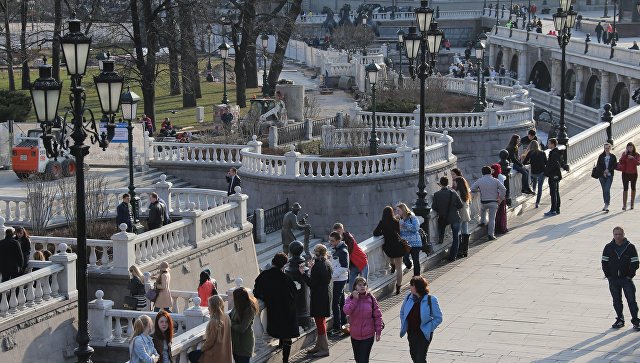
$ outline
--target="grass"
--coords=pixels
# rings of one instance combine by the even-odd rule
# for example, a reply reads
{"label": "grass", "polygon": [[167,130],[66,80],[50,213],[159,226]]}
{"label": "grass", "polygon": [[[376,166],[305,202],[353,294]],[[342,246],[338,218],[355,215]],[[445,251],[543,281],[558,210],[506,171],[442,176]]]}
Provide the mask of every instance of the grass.
{"label": "grass", "polygon": [[[167,66],[161,64],[161,71],[156,82],[156,122],[158,128],[164,117],[169,117],[175,126],[180,127],[199,125],[196,121],[196,108],[182,108],[182,94],[174,96],[169,95],[169,76]],[[223,82],[206,82],[206,72],[201,72],[200,83],[203,97],[197,100],[197,105],[205,107],[205,122],[210,124],[213,120],[213,106],[220,104],[223,97]],[[100,107],[92,76],[98,75],[99,71],[97,66],[89,67],[83,81],[86,91],[86,106],[93,110],[96,118],[100,117]],[[71,82],[65,68],[61,72],[63,87],[59,109],[59,115],[64,116],[65,108],[69,106],[69,99]],[[227,69],[227,93],[230,104],[236,104],[235,83],[229,82],[230,73]],[[0,89],[9,89],[8,74],[4,70],[0,72]],[[20,67],[15,67],[14,72],[16,87],[20,88],[22,72]],[[246,90],[247,99],[261,94],[260,87]],[[38,76],[38,69],[32,69],[30,73],[32,83]],[[130,89],[142,97],[142,91],[137,84]],[[222,68],[220,60],[212,61],[213,69]],[[32,108],[27,120],[35,122],[35,112]],[[138,116],[142,116],[143,110],[142,99],[138,104]],[[206,70],[206,60],[201,60],[199,64],[199,70]],[[249,109],[241,109],[241,116]],[[28,94],[29,90],[22,90]],[[170,111],[176,111],[175,115]],[[118,70],[118,64],[115,69]]]}

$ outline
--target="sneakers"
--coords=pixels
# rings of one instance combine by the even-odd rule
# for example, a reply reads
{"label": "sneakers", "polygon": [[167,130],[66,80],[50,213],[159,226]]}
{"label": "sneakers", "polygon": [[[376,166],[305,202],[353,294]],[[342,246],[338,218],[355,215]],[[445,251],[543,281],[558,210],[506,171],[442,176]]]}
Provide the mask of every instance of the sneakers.
{"label": "sneakers", "polygon": [[634,330],[640,331],[640,323],[635,322],[637,323],[632,323],[632,326]]}
{"label": "sneakers", "polygon": [[489,235],[488,234],[488,238],[487,236],[488,240],[491,240],[489,241],[494,240],[497,238],[495,236]]}
{"label": "sneakers", "polygon": [[548,217],[552,216],[556,216],[558,214],[554,211],[549,211],[545,213],[544,212],[544,216]]}
{"label": "sneakers", "polygon": [[[624,320],[617,318],[615,322],[612,326],[613,329],[619,329],[623,327],[624,327],[625,323]],[[637,325],[636,323],[635,325]]]}

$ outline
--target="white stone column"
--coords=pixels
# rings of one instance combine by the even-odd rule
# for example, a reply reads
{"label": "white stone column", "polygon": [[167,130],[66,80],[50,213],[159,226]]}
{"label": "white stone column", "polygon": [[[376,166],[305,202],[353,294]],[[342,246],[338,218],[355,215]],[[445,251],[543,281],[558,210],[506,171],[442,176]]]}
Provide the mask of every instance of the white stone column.
{"label": "white stone column", "polygon": [[503,47],[503,52],[502,65],[503,63],[507,72],[507,77],[509,74],[511,61],[512,53],[512,49],[507,47]]}
{"label": "white stone column", "polygon": [[185,219],[190,219],[194,222],[188,226],[189,239],[189,243],[197,248],[199,242],[202,240],[202,227],[201,216],[203,211],[195,209],[195,203],[191,202],[187,205],[188,210],[181,212],[181,216]]}
{"label": "white stone column", "polygon": [[601,71],[601,93],[600,98],[601,100],[600,105],[601,107],[610,102],[609,90],[610,84],[609,76],[610,76],[609,72],[605,71]]}
{"label": "white stone column", "polygon": [[518,78],[517,78],[521,85],[522,84],[526,84],[528,77],[527,70],[528,72],[528,56],[527,58],[528,53],[525,51],[519,51],[518,60]]}
{"label": "white stone column", "polygon": [[77,298],[78,294],[76,284],[76,265],[77,255],[74,253],[67,253],[67,244],[61,243],[59,247],[60,252],[50,257],[49,260],[54,263],[59,264],[64,266],[64,270],[57,274],[58,286],[59,286],[58,293],[65,296],[69,299]]}
{"label": "white stone column", "polygon": [[447,147],[447,161],[450,161],[453,155],[452,152],[452,139],[448,136],[448,132],[447,130],[443,130],[442,136],[440,137],[439,142],[445,144]]}
{"label": "white stone column", "polygon": [[172,203],[171,194],[172,182],[167,182],[166,179],[167,178],[165,174],[161,174],[159,183],[154,184],[155,190],[159,198],[166,202],[166,206],[171,213]]}
{"label": "white stone column", "polygon": [[266,242],[265,223],[264,213],[264,209],[254,209],[254,216],[255,224],[253,227],[256,231],[255,235],[256,239],[255,243],[261,243]]}
{"label": "white stone column", "polygon": [[410,124],[406,126],[404,130],[406,146],[407,146],[411,148],[415,148],[419,147],[419,126],[416,125],[416,121],[411,119]]}
{"label": "white stone column", "polygon": [[136,234],[126,232],[127,225],[123,223],[119,225],[120,232],[117,233],[111,236],[111,240],[113,245],[113,264],[114,266],[111,272],[112,274],[121,275],[128,275],[129,267],[134,264],[136,259],[135,254],[135,244]]}
{"label": "white stone column", "polygon": [[582,96],[583,98],[582,91],[582,84],[584,80],[584,70],[582,66],[580,65],[575,65],[574,67],[574,71],[576,75],[576,89],[575,93],[574,102],[583,103]]}
{"label": "white stone column", "polygon": [[92,345],[106,346],[106,343],[112,340],[112,324],[111,317],[107,315],[107,311],[113,309],[114,302],[110,300],[103,300],[104,292],[101,290],[97,290],[95,294],[96,299],[88,303],[88,308],[89,334],[91,338]]}
{"label": "white stone column", "polygon": [[243,225],[247,222],[247,205],[248,195],[241,193],[241,187],[235,186],[235,193],[228,197],[229,202],[234,202],[238,203],[238,207],[234,209],[234,213],[237,226],[241,229],[243,229]]}
{"label": "white stone column", "polygon": [[200,307],[201,299],[197,296],[193,298],[193,306],[183,311],[183,315],[185,316],[186,331],[192,329],[208,321],[210,319],[205,314],[205,310]]}
{"label": "white stone column", "polygon": [[289,177],[295,177],[299,176],[299,165],[297,159],[301,154],[295,151],[295,146],[291,145],[291,150],[285,154],[286,175]]}
{"label": "white stone column", "polygon": [[261,154],[261,150],[262,142],[257,140],[257,136],[253,134],[252,138],[253,139],[246,144],[249,146],[253,149],[252,151],[257,154]]}
{"label": "white stone column", "polygon": [[396,148],[396,150],[401,156],[402,160],[400,164],[403,168],[403,172],[408,173],[412,171],[413,171],[412,154],[412,152],[413,148],[408,146],[405,140],[402,145]]}
{"label": "white stone column", "polygon": [[491,67],[495,67],[495,63],[497,58],[497,54],[499,50],[497,45],[495,44],[489,44],[489,66]]}
{"label": "white stone column", "polygon": [[421,119],[420,116],[420,105],[418,104],[414,110],[413,113],[414,120],[416,125],[420,126],[419,125]]}

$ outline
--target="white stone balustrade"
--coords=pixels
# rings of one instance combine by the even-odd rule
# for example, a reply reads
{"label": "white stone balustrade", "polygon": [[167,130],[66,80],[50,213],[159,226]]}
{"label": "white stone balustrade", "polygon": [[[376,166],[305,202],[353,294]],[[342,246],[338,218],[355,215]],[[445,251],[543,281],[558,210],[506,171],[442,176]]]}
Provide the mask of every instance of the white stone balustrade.
{"label": "white stone balustrade", "polygon": [[241,161],[240,149],[245,146],[239,145],[228,145],[187,143],[161,142],[151,141],[151,156],[154,161],[159,162],[167,162],[179,161],[198,164],[238,165]]}
{"label": "white stone balustrade", "polygon": [[612,135],[615,135],[615,138],[623,138],[630,133],[635,133],[640,126],[640,106],[634,106],[614,116],[612,122]]}
{"label": "white stone balustrade", "polygon": [[607,140],[606,130],[609,124],[602,122],[580,133],[569,138],[567,146],[567,162],[569,165],[576,166],[583,162],[594,161],[598,153],[602,152],[603,145]]}
{"label": "white stone balustrade", "polygon": [[[381,21],[387,22],[398,21],[415,21],[415,12],[392,12],[372,12],[371,17],[372,21],[380,22]],[[444,10],[439,12],[439,19],[478,19],[482,14],[482,10]],[[327,14],[302,14],[296,19],[296,23],[303,24],[321,24],[327,20]],[[349,19],[352,23],[357,19],[353,14],[349,14]],[[336,22],[340,20],[339,14],[335,14],[334,19]]]}
{"label": "white stone balustrade", "polygon": [[29,211],[28,202],[25,197],[15,196],[0,196],[0,211],[6,223],[11,225],[22,224],[28,223],[29,219]]}
{"label": "white stone balustrade", "polygon": [[75,267],[77,256],[72,253],[66,253],[66,244],[60,244],[61,252],[51,256],[49,262],[34,263],[32,267],[38,267],[38,271],[33,271],[19,277],[0,283],[0,323],[23,313],[29,313],[39,310],[45,310],[55,302],[77,298]]}
{"label": "white stone balustrade", "polygon": [[[330,126],[323,129],[325,133],[322,137],[324,148],[329,149],[358,148],[368,147],[371,130],[369,127],[337,129]],[[402,129],[384,127],[376,129],[379,140],[379,147],[384,148],[396,148],[405,144],[409,147],[419,147],[419,127],[416,126],[414,120],[409,120],[410,125]],[[427,146],[432,145],[438,142],[442,135],[441,133],[433,132],[426,132],[425,141]]]}

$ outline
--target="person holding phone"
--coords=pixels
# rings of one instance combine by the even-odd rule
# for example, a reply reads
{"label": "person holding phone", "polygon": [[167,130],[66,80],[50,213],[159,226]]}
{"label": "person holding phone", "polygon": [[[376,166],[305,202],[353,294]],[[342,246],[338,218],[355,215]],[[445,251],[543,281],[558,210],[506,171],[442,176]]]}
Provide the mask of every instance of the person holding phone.
{"label": "person holding phone", "polygon": [[317,330],[317,338],[315,346],[306,352],[316,357],[322,357],[329,356],[329,350],[326,323],[326,318],[331,316],[331,297],[329,289],[332,277],[332,268],[327,256],[327,249],[323,244],[319,244],[314,247],[314,258],[307,263],[310,270],[305,270],[304,264],[300,264],[299,269],[303,279],[310,289],[310,316],[314,318]]}
{"label": "person holding phone", "polygon": [[368,363],[370,354],[374,341],[374,335],[376,341],[380,341],[383,325],[382,314],[378,303],[376,299],[367,289],[367,281],[362,277],[356,277],[352,292],[346,300],[343,310],[349,316],[351,341],[354,355],[354,359],[356,363]]}

